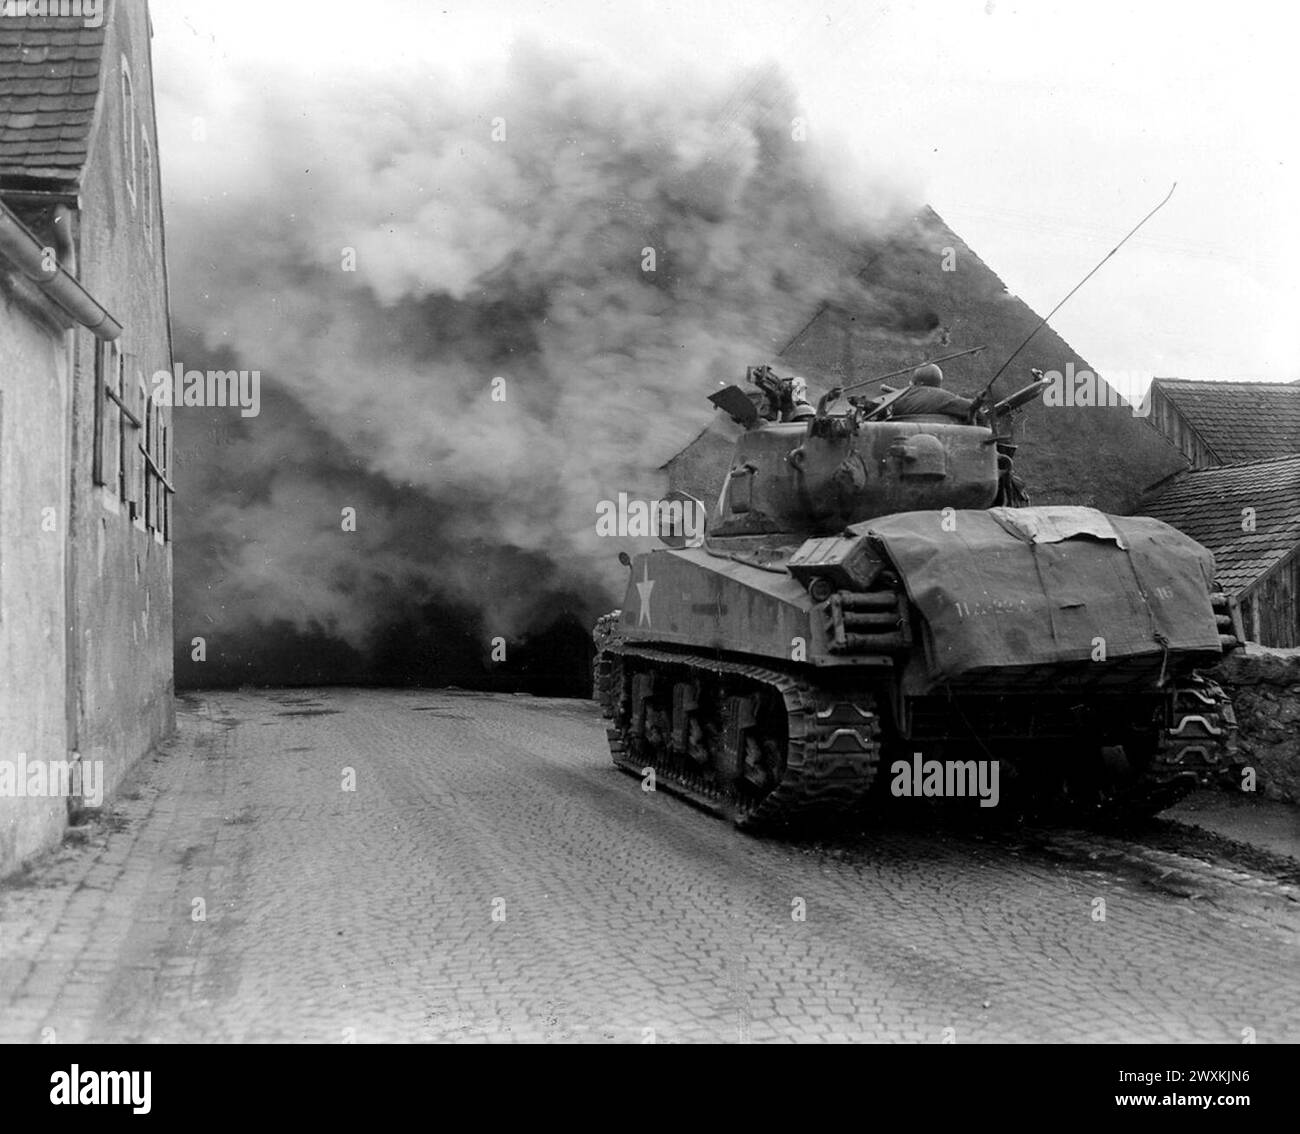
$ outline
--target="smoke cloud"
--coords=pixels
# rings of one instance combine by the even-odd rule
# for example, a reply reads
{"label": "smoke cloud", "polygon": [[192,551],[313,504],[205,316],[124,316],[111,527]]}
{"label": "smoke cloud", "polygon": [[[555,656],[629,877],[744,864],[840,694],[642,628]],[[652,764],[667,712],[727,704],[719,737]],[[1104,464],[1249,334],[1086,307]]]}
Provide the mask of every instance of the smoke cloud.
{"label": "smoke cloud", "polygon": [[[288,635],[356,678],[396,637],[427,638],[430,620],[455,623],[433,676],[463,675],[450,656],[458,650],[486,660],[493,635],[516,641],[565,619],[584,627],[622,592],[616,542],[596,537],[597,503],[623,492],[653,496],[663,487],[658,468],[711,418],[705,395],[775,353],[823,299],[868,308],[851,255],[887,231],[904,203],[891,185],[870,179],[802,123],[793,90],[773,68],[720,76],[670,69],[636,71],[597,52],[519,42],[499,76],[467,84],[441,75],[303,80],[251,70],[227,75],[221,111],[206,107],[171,175],[168,234],[177,358],[186,368],[235,367],[261,371],[262,413],[178,407],[177,631],[178,669],[204,680],[190,661],[192,636],[205,633],[243,677],[264,676]],[[355,531],[345,530],[343,509],[355,509]]]}

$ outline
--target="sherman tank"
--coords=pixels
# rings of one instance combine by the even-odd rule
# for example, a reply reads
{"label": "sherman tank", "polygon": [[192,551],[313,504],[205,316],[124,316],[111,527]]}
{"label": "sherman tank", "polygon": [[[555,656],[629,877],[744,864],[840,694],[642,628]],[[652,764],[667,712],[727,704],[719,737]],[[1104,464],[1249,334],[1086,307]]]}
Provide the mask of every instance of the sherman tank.
{"label": "sherman tank", "polygon": [[1031,505],[1013,469],[1012,417],[1044,388],[1042,377],[999,403],[977,398],[967,414],[908,412],[906,389],[846,400],[837,389],[812,408],[803,381],[753,366],[748,390],[733,384],[710,398],[740,427],[720,498],[702,525],[689,522],[705,505],[677,492],[659,502],[661,548],[621,559],[630,572],[623,607],[600,621],[594,679],[615,765],[757,832],[860,816],[874,789],[887,798],[897,769],[939,766],[972,776],[980,761],[997,762],[1004,800],[1031,812],[1123,820],[1155,814],[1223,769],[1235,729],[1232,707],[1220,687],[1197,672],[1239,645],[1226,598],[1213,587],[1213,555],[1197,542],[1154,518],[1107,515],[1089,507]]}

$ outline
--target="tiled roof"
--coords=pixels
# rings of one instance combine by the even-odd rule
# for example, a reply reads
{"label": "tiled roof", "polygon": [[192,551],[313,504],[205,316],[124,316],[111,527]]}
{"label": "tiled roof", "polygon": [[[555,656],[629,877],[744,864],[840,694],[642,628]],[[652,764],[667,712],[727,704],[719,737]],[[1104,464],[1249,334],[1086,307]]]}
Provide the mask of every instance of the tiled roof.
{"label": "tiled roof", "polygon": [[18,16],[0,16],[0,183],[15,177],[36,178],[78,184],[86,158],[99,88],[106,20],[97,27],[85,27],[84,17]]}
{"label": "tiled roof", "polygon": [[[1138,511],[1166,522],[1205,545],[1215,555],[1217,583],[1230,594],[1239,594],[1300,545],[1300,455],[1289,456],[1185,472],[1153,491]],[[1254,531],[1243,531],[1243,518],[1246,507],[1254,509]]]}
{"label": "tiled roof", "polygon": [[1300,384],[1227,381],[1197,381],[1156,377],[1155,382],[1183,416],[1224,464],[1255,460],[1300,452]]}

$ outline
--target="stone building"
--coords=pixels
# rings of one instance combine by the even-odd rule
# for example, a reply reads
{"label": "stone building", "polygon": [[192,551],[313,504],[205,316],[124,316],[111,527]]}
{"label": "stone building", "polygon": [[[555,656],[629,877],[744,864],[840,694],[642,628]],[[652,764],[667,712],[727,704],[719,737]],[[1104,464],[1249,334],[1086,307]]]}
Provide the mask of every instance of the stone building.
{"label": "stone building", "polygon": [[151,28],[146,0],[114,0],[84,15],[6,14],[0,18],[0,875],[60,838],[70,813],[111,793],[129,767],[172,730],[171,412],[150,397],[151,375],[172,365],[150,48]]}

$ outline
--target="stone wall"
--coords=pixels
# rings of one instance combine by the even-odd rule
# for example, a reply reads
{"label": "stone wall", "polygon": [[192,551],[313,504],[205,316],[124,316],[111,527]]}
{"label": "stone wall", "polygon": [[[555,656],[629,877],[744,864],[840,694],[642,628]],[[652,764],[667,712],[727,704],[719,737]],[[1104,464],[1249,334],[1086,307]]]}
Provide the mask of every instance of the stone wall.
{"label": "stone wall", "polygon": [[1300,650],[1280,650],[1250,645],[1244,650],[1237,651],[1207,675],[1222,684],[1232,698],[1239,726],[1235,764],[1257,769],[1258,790],[1268,798],[1300,804]]}

